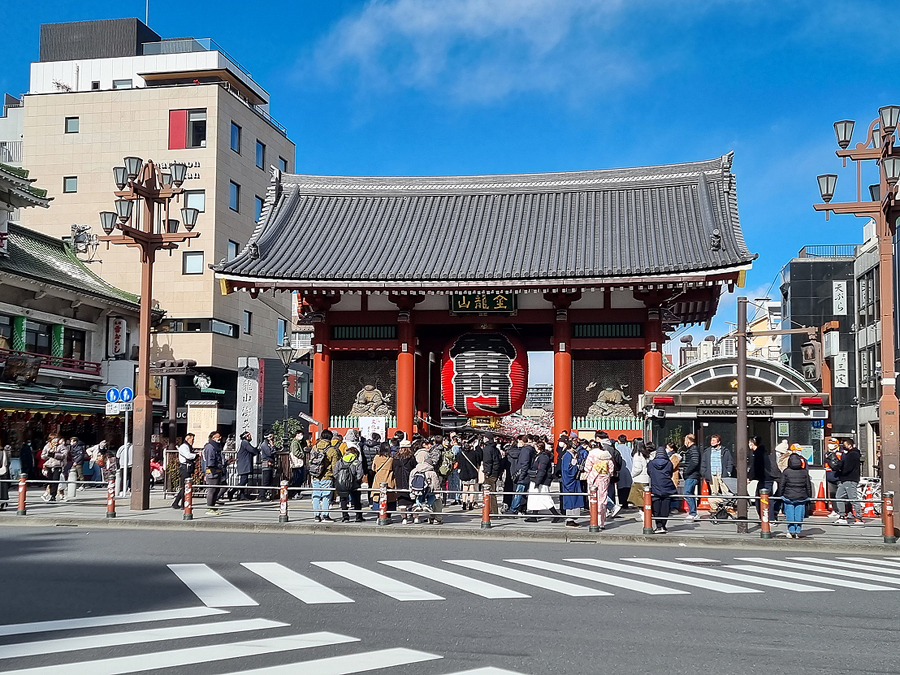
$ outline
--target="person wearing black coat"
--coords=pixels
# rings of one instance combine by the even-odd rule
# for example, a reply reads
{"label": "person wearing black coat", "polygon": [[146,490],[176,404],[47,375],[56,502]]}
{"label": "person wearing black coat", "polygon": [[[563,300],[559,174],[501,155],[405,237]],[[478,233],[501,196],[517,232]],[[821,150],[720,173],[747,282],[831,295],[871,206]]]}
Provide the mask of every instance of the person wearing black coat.
{"label": "person wearing black coat", "polygon": [[671,495],[676,493],[675,485],[672,479],[674,468],[665,448],[661,446],[657,450],[655,457],[648,462],[648,469],[652,501],[652,511],[656,524],[655,534],[667,534],[667,516],[670,510]]}
{"label": "person wearing black coat", "polygon": [[[763,444],[760,437],[754,437],[749,440],[748,445],[751,452],[748,470],[748,480],[757,481],[756,496],[759,497],[761,490],[766,489],[772,494],[774,482],[779,476],[774,459]],[[775,501],[771,500],[769,506],[769,516],[772,521],[776,520],[775,511]],[[756,500],[756,511],[761,518],[760,500]]]}
{"label": "person wearing black coat", "polygon": [[462,511],[474,509],[478,487],[478,483],[479,467],[482,462],[482,450],[474,445],[467,445],[460,450],[457,456],[457,463],[460,479],[462,486]]}
{"label": "person wearing black coat", "polygon": [[515,451],[515,463],[511,463],[510,473],[513,479],[515,495],[511,504],[511,510],[515,513],[523,513],[525,509],[526,495],[529,483],[529,472],[535,456],[535,448],[527,442],[527,436],[521,434],[516,441],[516,449],[510,452],[510,457]]}
{"label": "person wearing black coat", "polygon": [[[542,510],[549,510],[554,517],[551,522],[556,523],[561,522],[561,514],[554,505],[553,499],[549,492],[549,488],[553,478],[554,469],[552,451],[542,443],[538,443],[535,456],[530,471],[530,483],[527,504],[528,513],[534,514]],[[525,522],[537,522],[537,518],[532,516],[525,519]]]}
{"label": "person wearing black coat", "polygon": [[840,518],[836,519],[835,524],[843,525],[847,524],[846,514],[848,502],[843,500],[850,499],[849,504],[854,516],[853,525],[862,525],[863,504],[858,499],[859,495],[857,489],[860,478],[860,464],[861,458],[860,453],[851,440],[844,440],[843,445],[843,451],[839,462],[834,471],[838,481],[838,486],[835,496],[835,501]]}
{"label": "person wearing black coat", "polygon": [[[684,461],[681,466],[681,470],[684,481],[684,495],[692,495],[696,494],[700,483],[701,475],[701,452],[698,446],[697,447],[694,434],[688,434],[685,438],[685,446],[683,452]],[[697,498],[690,496],[686,498],[689,512],[687,518],[689,520],[694,520],[698,519],[697,510]]]}
{"label": "person wearing black coat", "polygon": [[[274,447],[274,433],[268,432],[258,447],[260,463],[262,471],[262,478],[261,483],[263,487],[271,487],[273,484],[273,480],[276,467],[276,451]],[[272,501],[272,491],[266,490],[261,493],[260,499],[263,501]]]}
{"label": "person wearing black coat", "polygon": [[259,449],[252,445],[252,434],[248,431],[241,434],[241,441],[238,449],[236,459],[238,480],[238,486],[246,489],[231,490],[229,493],[229,499],[233,499],[236,491],[238,500],[251,499],[255,497],[245,488],[250,482],[250,478],[253,472],[255,458],[259,453]]}
{"label": "person wearing black coat", "polygon": [[370,439],[363,439],[361,443],[360,448],[363,463],[366,468],[367,483],[370,489],[374,488],[374,480],[375,472],[373,468],[373,464],[376,457],[381,449],[382,445],[380,434],[375,431]]}
{"label": "person wearing black coat", "polygon": [[31,443],[26,440],[21,447],[19,455],[20,463],[20,472],[26,476],[26,478],[30,480],[34,478],[35,470],[35,458]]}
{"label": "person wearing black coat", "polygon": [[498,513],[497,500],[494,493],[497,488],[497,484],[503,472],[503,459],[499,450],[496,444],[492,433],[486,432],[482,438],[482,453],[483,469],[485,477],[485,483],[491,492],[490,499],[490,513]]}
{"label": "person wearing black coat", "polygon": [[814,494],[811,480],[808,469],[804,465],[803,459],[797,453],[792,453],[788,460],[787,468],[783,471],[779,479],[779,495],[782,499],[785,515],[788,525],[788,538],[799,538],[802,522],[805,518],[806,506]]}

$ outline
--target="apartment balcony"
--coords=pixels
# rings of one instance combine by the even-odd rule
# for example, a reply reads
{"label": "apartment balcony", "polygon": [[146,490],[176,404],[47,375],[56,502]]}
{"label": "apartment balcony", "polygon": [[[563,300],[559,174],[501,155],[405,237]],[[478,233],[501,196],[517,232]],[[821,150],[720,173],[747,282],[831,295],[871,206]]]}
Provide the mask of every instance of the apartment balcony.
{"label": "apartment balcony", "polygon": [[23,141],[0,141],[0,163],[17,167],[21,167],[22,163],[23,149]]}
{"label": "apartment balcony", "polygon": [[46,355],[17,350],[4,349],[0,348],[0,365],[6,366],[8,358],[19,356],[38,359],[39,373],[48,375],[65,373],[96,377],[101,377],[101,363],[71,358]]}

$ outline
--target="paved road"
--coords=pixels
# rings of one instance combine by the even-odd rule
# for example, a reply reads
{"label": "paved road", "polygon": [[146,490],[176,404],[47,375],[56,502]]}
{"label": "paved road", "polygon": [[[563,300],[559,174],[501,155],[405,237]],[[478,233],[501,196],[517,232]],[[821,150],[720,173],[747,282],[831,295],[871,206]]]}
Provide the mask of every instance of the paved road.
{"label": "paved road", "polygon": [[107,530],[41,527],[0,529],[0,559],[5,563],[4,616],[0,624],[0,673],[91,675],[139,672],[178,674],[245,673],[331,675],[364,672],[398,675],[471,675],[700,672],[730,673],[896,673],[900,650],[896,643],[896,609],[900,593],[900,556],[761,552],[757,549],[701,549],[499,541],[387,539],[369,537]]}

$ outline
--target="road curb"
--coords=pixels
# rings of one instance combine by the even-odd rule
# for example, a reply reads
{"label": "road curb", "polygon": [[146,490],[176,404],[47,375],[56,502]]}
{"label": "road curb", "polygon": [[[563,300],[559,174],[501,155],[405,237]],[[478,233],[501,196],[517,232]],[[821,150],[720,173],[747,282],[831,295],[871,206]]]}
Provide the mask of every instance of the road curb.
{"label": "road curb", "polygon": [[849,552],[880,552],[897,554],[900,550],[899,545],[876,542],[844,542],[784,539],[760,540],[750,535],[745,539],[711,536],[620,534],[609,532],[594,534],[583,532],[536,530],[532,532],[498,528],[462,530],[430,525],[416,525],[408,528],[395,525],[384,527],[351,523],[271,523],[233,522],[211,519],[202,519],[187,521],[139,521],[126,518],[100,519],[70,517],[20,516],[15,519],[0,519],[0,525],[15,527],[19,526],[40,527],[85,527],[130,530],[142,529],[220,532],[245,532],[265,534],[318,535],[327,536],[370,536],[444,538],[487,540],[527,541],[548,543],[599,544],[615,545],[626,544],[643,544],[653,546],[667,546],[764,549],[773,550],[809,550]]}

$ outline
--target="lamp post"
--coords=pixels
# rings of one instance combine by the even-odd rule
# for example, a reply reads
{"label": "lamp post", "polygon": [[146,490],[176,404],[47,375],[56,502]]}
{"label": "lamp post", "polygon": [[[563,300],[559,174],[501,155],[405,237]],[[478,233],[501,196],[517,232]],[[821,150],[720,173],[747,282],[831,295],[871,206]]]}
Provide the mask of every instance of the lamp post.
{"label": "lamp post", "polygon": [[285,336],[282,345],[278,346],[275,350],[281,361],[284,367],[284,371],[283,386],[284,390],[283,401],[283,416],[282,439],[282,451],[288,447],[289,437],[287,427],[289,416],[288,408],[289,370],[290,364],[295,360],[296,350],[291,346],[289,336]]}
{"label": "lamp post", "polygon": [[[832,203],[837,177],[834,173],[817,176],[823,203],[813,205],[817,211],[825,211],[827,220],[831,212],[872,218],[875,222],[878,242],[881,344],[880,351],[882,392],[879,401],[879,433],[881,440],[883,483],[883,492],[900,490],[900,409],[896,392],[894,311],[895,303],[893,286],[894,272],[893,238],[900,215],[900,201],[897,194],[897,184],[900,179],[900,149],[895,147],[897,126],[900,121],[900,106],[884,106],[879,109],[879,116],[869,124],[866,140],[850,147],[855,124],[851,119],[835,122],[834,127],[839,149],[835,154],[842,159],[845,167],[848,158],[856,163],[857,183],[856,202]],[[879,182],[868,187],[867,199],[863,199],[861,162],[874,159],[879,168]]]}
{"label": "lamp post", "polygon": [[[105,235],[98,240],[140,249],[142,275],[140,311],[138,374],[134,402],[134,413],[132,493],[130,506],[133,511],[149,509],[150,495],[149,491],[150,481],[149,463],[153,408],[149,392],[150,365],[149,356],[152,295],[153,267],[157,251],[176,249],[179,243],[199,236],[199,232],[192,231],[197,221],[198,209],[184,207],[180,210],[185,232],[178,232],[178,221],[169,218],[171,202],[181,194],[187,168],[183,163],[171,164],[170,173],[163,174],[151,160],[144,162],[140,157],[125,157],[124,165],[113,169],[114,179],[117,186],[115,212],[105,211],[99,215]],[[135,202],[141,205],[135,214]],[[112,234],[118,229],[120,234]]]}

